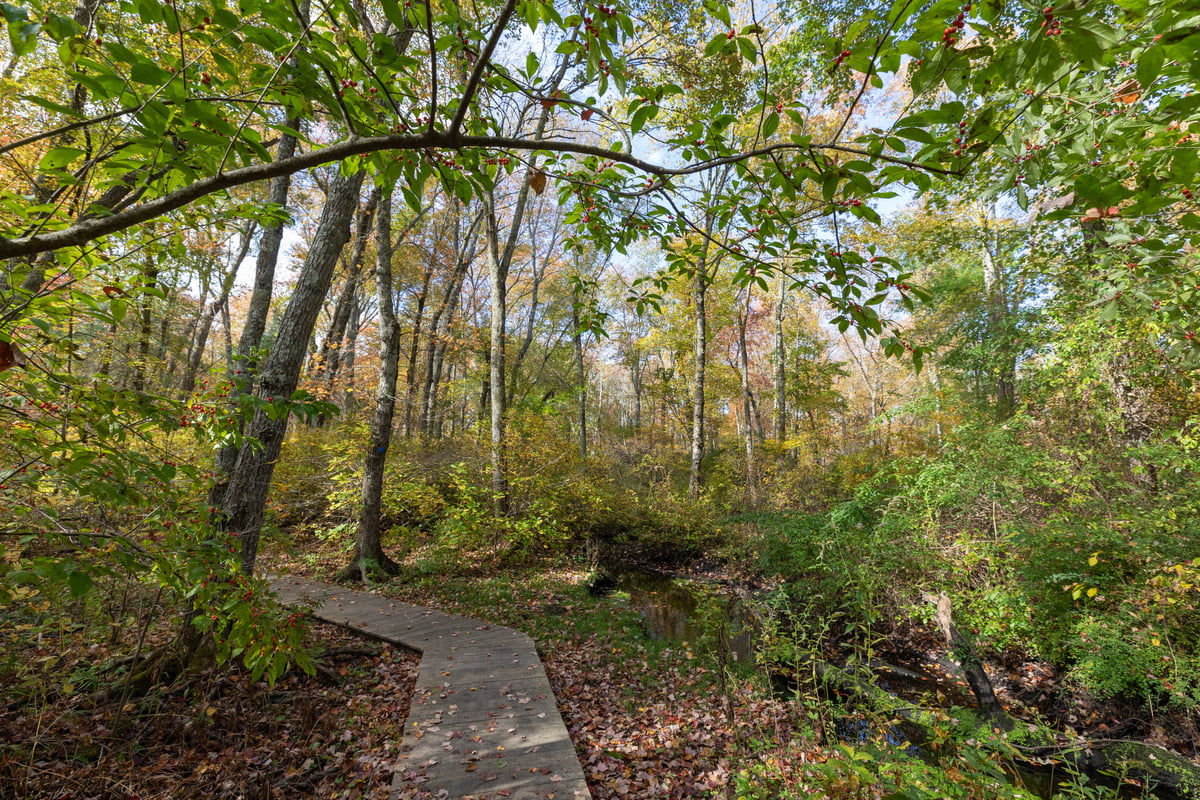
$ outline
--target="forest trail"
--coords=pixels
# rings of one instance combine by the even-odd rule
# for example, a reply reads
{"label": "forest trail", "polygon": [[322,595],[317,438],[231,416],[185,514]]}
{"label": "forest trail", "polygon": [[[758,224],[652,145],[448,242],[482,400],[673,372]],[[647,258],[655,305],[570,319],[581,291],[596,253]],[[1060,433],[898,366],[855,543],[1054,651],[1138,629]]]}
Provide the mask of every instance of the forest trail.
{"label": "forest trail", "polygon": [[271,585],[282,603],[313,605],[313,616],[421,654],[420,668],[404,736],[401,759],[396,766],[392,787],[392,800],[427,798],[474,798],[478,800],[591,800],[582,769],[532,639],[519,631],[300,577],[280,576]]}

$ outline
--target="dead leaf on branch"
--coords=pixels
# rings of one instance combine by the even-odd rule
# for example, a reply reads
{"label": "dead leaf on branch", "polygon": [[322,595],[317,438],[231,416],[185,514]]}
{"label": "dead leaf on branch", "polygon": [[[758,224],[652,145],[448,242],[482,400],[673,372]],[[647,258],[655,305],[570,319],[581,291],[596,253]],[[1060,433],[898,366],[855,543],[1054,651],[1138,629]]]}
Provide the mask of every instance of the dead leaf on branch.
{"label": "dead leaf on branch", "polygon": [[1120,214],[1119,208],[1115,206],[1111,206],[1107,208],[1089,208],[1084,214],[1082,219],[1086,222],[1095,221],[1106,218],[1118,217]]}
{"label": "dead leaf on branch", "polygon": [[15,344],[7,342],[0,341],[0,371],[6,370],[13,366],[24,367],[27,365],[27,359]]}
{"label": "dead leaf on branch", "polygon": [[545,172],[540,169],[534,169],[529,172],[528,182],[530,187],[537,195],[541,195],[545,190],[547,183],[547,177]]}
{"label": "dead leaf on branch", "polygon": [[1114,101],[1124,104],[1131,104],[1137,101],[1140,96],[1142,86],[1136,79],[1132,78],[1125,82],[1114,91]]}

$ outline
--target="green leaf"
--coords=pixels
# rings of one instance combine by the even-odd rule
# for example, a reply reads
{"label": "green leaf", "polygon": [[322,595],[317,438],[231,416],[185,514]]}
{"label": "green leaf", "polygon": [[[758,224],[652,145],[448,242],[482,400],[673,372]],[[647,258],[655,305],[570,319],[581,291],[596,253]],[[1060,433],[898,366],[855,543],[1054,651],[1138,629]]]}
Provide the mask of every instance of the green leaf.
{"label": "green leaf", "polygon": [[21,95],[20,98],[43,108],[72,117],[82,119],[84,116],[72,108],[35,95]]}
{"label": "green leaf", "polygon": [[821,183],[822,197],[827,202],[831,202],[836,196],[839,183],[839,177],[837,172],[829,172],[822,176]]}
{"label": "green leaf", "polygon": [[634,134],[638,133],[644,126],[646,122],[653,118],[658,113],[658,107],[651,104],[638,106],[632,117],[630,124],[630,132]]}
{"label": "green leaf", "polygon": [[762,134],[764,138],[770,138],[778,128],[780,120],[778,113],[773,112],[765,118],[762,130]]}
{"label": "green leaf", "polygon": [[1144,91],[1159,77],[1165,58],[1165,54],[1163,48],[1155,46],[1150,46],[1137,61],[1136,78]]}
{"label": "green leaf", "polygon": [[53,170],[60,169],[70,164],[85,154],[85,151],[77,148],[65,147],[61,147],[48,151],[39,162],[39,168],[45,170]]}
{"label": "green leaf", "polygon": [[9,29],[10,42],[14,53],[19,56],[25,55],[33,51],[36,47],[37,34],[41,29],[41,24],[33,22],[9,22]]}
{"label": "green leaf", "polygon": [[723,51],[726,44],[729,41],[725,33],[718,33],[711,39],[706,46],[703,54],[705,58],[711,57]]}
{"label": "green leaf", "polygon": [[81,597],[89,592],[92,587],[93,583],[89,573],[76,569],[69,574],[68,581],[70,592],[74,597]]}
{"label": "green leaf", "polygon": [[28,13],[25,8],[6,3],[0,3],[0,13],[8,24],[23,22],[28,20]]}
{"label": "green leaf", "polygon": [[400,30],[405,30],[408,26],[408,22],[403,11],[395,0],[381,0],[381,4],[385,15],[388,20]]}
{"label": "green leaf", "polygon": [[746,37],[738,37],[735,39],[740,55],[747,61],[753,63],[757,63],[758,52],[752,40]]}
{"label": "green leaf", "polygon": [[171,73],[148,61],[142,61],[133,65],[130,71],[130,79],[137,83],[153,86],[160,86],[168,82],[172,77]]}

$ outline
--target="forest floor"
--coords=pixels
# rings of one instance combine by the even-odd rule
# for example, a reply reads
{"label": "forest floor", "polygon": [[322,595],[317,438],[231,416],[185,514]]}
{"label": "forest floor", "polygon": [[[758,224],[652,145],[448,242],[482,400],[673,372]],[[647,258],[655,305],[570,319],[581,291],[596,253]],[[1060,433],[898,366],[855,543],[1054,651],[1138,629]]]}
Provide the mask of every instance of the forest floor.
{"label": "forest floor", "polygon": [[[26,698],[0,705],[0,798],[64,800],[144,800],[185,797],[252,800],[307,797],[385,800],[417,669],[417,657],[330,625],[312,624],[307,641],[318,657],[319,672],[313,678],[295,671],[282,677],[272,688],[236,668],[215,670],[141,697],[95,703],[87,684],[103,679],[110,647],[78,640],[69,631],[30,650],[8,653],[23,669],[0,669],[0,698]],[[0,630],[3,647],[15,646],[15,641]]]}
{"label": "forest floor", "polygon": [[[1,624],[0,698],[24,698],[0,704],[0,797],[68,800],[147,800],[172,797],[260,800],[275,798],[386,798],[418,662],[415,657],[332,626],[313,623],[308,637],[321,667],[316,677],[288,673],[271,688],[233,667],[215,671],[140,698],[95,703],[91,691],[114,673],[104,667],[121,648],[85,640],[86,627],[66,625],[33,643]],[[564,565],[502,570],[458,564],[443,572],[437,565],[409,560],[402,578],[374,589],[401,600],[478,617],[528,632],[535,640],[596,800],[723,797],[730,785],[757,786],[761,775],[770,776],[770,792],[746,797],[809,796],[839,773],[833,764],[843,758],[829,706],[811,686],[781,697],[752,665],[725,662],[701,642],[691,645],[648,638],[636,610],[614,599],[588,596],[583,566]],[[1069,692],[1044,665],[1016,659],[995,666],[1006,676],[997,686],[1006,702],[1031,704],[1082,735],[1139,737],[1194,755],[1195,727],[1190,719],[1140,718],[1131,710]],[[342,550],[312,540],[286,552],[272,547],[271,568],[326,580],[342,566]],[[891,655],[936,656],[939,645],[931,632],[917,629],[897,633]]]}

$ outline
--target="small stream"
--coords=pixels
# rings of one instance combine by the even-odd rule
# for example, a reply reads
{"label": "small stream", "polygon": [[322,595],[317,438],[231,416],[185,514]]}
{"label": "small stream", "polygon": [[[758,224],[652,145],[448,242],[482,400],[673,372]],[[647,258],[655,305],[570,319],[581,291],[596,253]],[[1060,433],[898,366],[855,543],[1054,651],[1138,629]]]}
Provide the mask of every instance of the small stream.
{"label": "small stream", "polygon": [[755,620],[753,612],[736,595],[719,592],[704,592],[665,574],[626,568],[606,570],[616,580],[616,589],[628,595],[630,604],[641,616],[648,635],[655,639],[683,643],[699,648],[719,646],[731,660],[753,665]]}
{"label": "small stream", "polygon": [[[615,579],[615,589],[628,596],[630,604],[640,615],[648,635],[655,639],[683,643],[699,648],[722,649],[730,660],[753,666],[758,625],[754,608],[743,597],[720,585],[707,586],[691,584],[663,573],[624,567],[615,567],[604,571]],[[917,700],[934,694],[942,705],[973,706],[974,698],[958,683],[923,664],[898,666],[880,662],[872,662],[880,687],[905,699]]]}

